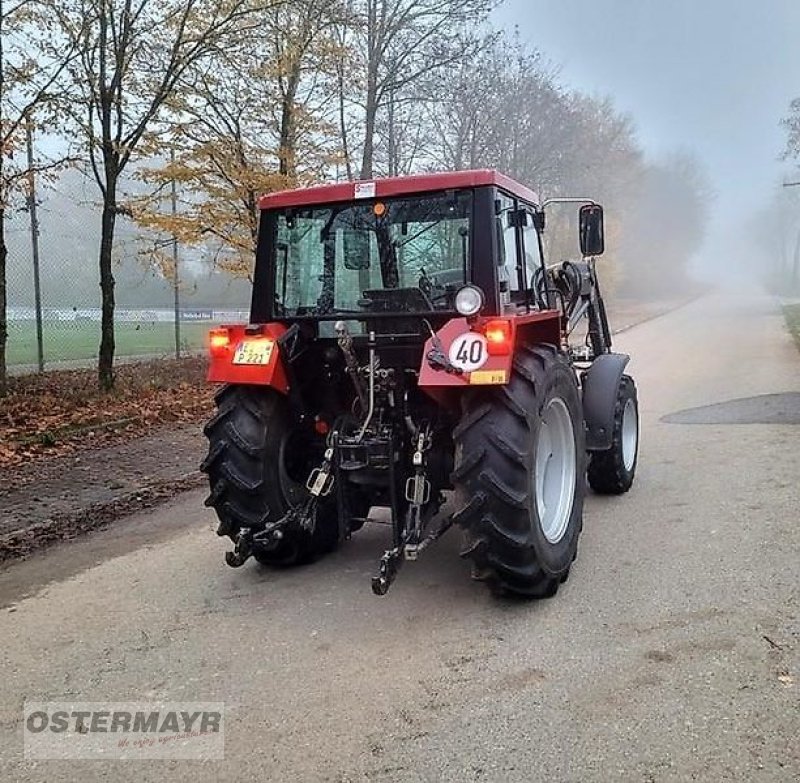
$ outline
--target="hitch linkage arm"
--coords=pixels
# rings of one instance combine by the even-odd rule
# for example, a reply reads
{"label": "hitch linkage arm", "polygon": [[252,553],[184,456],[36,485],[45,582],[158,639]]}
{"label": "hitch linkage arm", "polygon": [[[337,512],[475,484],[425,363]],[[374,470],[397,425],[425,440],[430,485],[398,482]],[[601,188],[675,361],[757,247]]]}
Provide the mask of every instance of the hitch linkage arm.
{"label": "hitch linkage arm", "polygon": [[[431,484],[427,476],[426,455],[432,445],[432,435],[430,426],[426,425],[417,430],[414,441],[415,447],[412,459],[413,474],[407,478],[405,489],[405,498],[408,503],[403,526],[396,546],[386,551],[380,561],[378,575],[372,578],[372,591],[379,596],[385,595],[395,579],[404,560],[416,561],[420,553],[441,537],[453,525],[453,517],[449,516],[432,532],[423,538],[426,522],[423,508],[431,502]],[[394,524],[399,524],[399,520],[394,520]]]}
{"label": "hitch linkage arm", "polygon": [[452,514],[446,517],[437,528],[425,537],[415,548],[415,557],[403,556],[407,546],[405,540],[402,545],[386,551],[380,561],[378,576],[372,577],[372,590],[375,595],[382,596],[386,594],[394,581],[405,558],[416,560],[418,555],[444,535],[452,526],[456,515]]}
{"label": "hitch linkage arm", "polygon": [[237,534],[233,551],[225,554],[226,563],[233,568],[241,567],[252,554],[254,546],[269,550],[278,546],[283,537],[283,529],[292,526],[297,526],[309,533],[313,533],[316,523],[316,510],[321,497],[327,497],[333,489],[334,478],[331,472],[334,458],[334,448],[330,445],[326,450],[321,466],[312,470],[305,484],[309,492],[309,497],[302,503],[289,509],[283,517],[267,525],[261,530],[254,533],[251,528],[242,527]]}

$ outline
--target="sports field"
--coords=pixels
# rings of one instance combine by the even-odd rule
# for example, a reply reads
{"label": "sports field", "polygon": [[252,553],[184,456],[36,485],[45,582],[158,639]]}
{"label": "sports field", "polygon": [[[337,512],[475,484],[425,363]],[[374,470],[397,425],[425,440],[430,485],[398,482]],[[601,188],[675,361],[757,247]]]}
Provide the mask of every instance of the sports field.
{"label": "sports field", "polygon": [[[100,323],[93,321],[62,321],[43,324],[43,341],[45,364],[85,360],[90,363],[97,355],[100,339]],[[153,356],[170,355],[174,353],[174,327],[172,323],[149,322],[145,323],[118,323],[115,328],[116,356]],[[10,322],[8,331],[7,360],[9,367],[21,365],[34,365],[38,362],[35,325],[29,321]],[[213,325],[206,322],[190,322],[181,322],[181,346],[184,351],[203,349],[206,334]]]}

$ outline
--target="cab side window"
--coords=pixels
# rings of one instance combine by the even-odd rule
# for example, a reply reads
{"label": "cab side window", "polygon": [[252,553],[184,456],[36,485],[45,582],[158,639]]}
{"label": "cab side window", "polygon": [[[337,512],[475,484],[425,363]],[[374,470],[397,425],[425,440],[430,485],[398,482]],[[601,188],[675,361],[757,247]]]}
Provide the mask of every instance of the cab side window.
{"label": "cab side window", "polygon": [[531,288],[534,272],[540,267],[541,261],[541,256],[537,233],[534,222],[534,216],[532,210],[526,209],[526,224],[523,229],[522,233],[523,239],[523,249],[527,279],[527,286]]}
{"label": "cab side window", "polygon": [[518,297],[512,294],[521,290],[519,273],[520,267],[519,244],[517,240],[518,230],[511,218],[516,206],[516,201],[502,193],[497,193],[496,224],[496,237],[498,248],[498,276],[501,305],[506,305]]}

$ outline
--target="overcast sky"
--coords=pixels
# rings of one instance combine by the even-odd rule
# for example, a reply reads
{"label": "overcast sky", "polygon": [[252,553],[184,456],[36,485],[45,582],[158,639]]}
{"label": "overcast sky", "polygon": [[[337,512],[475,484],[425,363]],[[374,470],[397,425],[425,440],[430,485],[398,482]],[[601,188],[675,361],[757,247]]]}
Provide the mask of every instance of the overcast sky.
{"label": "overcast sky", "polygon": [[586,92],[612,96],[620,109],[632,114],[642,146],[654,157],[675,150],[691,150],[703,162],[717,196],[711,237],[729,229],[728,217],[762,206],[781,175],[792,167],[777,160],[785,145],[785,136],[778,124],[792,98],[800,95],[800,0],[571,0],[506,0],[496,18],[511,29],[517,23],[521,35],[561,68],[562,82]]}

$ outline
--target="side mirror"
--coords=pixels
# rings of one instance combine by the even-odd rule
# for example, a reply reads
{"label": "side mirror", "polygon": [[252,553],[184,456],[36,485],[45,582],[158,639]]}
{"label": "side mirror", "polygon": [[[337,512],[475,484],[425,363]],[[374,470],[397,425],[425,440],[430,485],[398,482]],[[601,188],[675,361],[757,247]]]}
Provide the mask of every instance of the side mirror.
{"label": "side mirror", "polygon": [[365,270],[370,268],[370,236],[368,232],[364,231],[358,231],[344,230],[342,239],[343,241],[344,263],[345,268],[349,270]]}
{"label": "side mirror", "polygon": [[602,255],[604,251],[604,233],[603,210],[601,206],[596,204],[589,204],[581,207],[579,211],[579,237],[581,253],[584,257]]}

